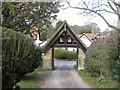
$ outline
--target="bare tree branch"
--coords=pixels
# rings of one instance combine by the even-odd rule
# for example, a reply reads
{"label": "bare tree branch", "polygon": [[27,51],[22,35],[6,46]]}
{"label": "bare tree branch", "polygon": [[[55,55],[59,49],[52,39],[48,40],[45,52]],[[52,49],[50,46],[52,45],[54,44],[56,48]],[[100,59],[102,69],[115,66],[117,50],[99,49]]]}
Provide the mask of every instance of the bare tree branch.
{"label": "bare tree branch", "polygon": [[[90,14],[92,12],[96,14],[102,18],[106,23],[108,26],[116,30],[120,33],[120,28],[119,28],[115,26],[110,24],[107,20],[100,12],[100,11],[104,11],[103,10],[107,12],[119,15],[119,14],[112,6],[108,0],[107,0],[109,5],[113,11],[114,12],[110,11],[106,10],[107,9],[99,10],[101,9],[96,10],[88,8],[80,7],[71,6],[71,5],[68,1],[67,3],[69,6],[71,8],[83,10],[84,10],[86,11],[82,13],[86,13]],[[82,2],[85,4],[86,4],[87,3]],[[97,6],[100,7],[100,6],[101,5]],[[91,12],[86,12],[89,11]],[[85,6],[86,6],[87,5],[85,5]]]}
{"label": "bare tree branch", "polygon": [[116,11],[110,3],[109,0],[107,0],[110,7],[117,15],[120,15],[117,11],[117,9]]}

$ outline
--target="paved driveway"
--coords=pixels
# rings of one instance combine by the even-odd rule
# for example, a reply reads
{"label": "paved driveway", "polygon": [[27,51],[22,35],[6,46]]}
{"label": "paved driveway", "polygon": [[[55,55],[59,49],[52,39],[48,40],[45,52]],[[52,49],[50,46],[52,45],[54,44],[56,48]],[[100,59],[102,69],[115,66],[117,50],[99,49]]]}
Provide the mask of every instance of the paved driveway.
{"label": "paved driveway", "polygon": [[92,87],[83,81],[83,80],[78,74],[76,70],[73,69],[75,68],[73,68],[76,63],[75,61],[63,61],[55,60],[55,70],[53,71],[50,72],[52,73],[49,73],[45,79],[45,81],[44,85],[43,85],[39,88],[90,88]]}

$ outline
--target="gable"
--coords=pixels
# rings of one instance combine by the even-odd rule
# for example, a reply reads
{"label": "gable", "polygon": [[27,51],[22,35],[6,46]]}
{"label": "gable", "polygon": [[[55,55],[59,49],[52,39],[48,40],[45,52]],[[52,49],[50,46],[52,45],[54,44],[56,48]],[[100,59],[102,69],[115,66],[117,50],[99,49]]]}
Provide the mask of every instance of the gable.
{"label": "gable", "polygon": [[87,47],[89,47],[92,43],[92,42],[87,36],[83,34],[80,38]]}
{"label": "gable", "polygon": [[[65,20],[64,22],[60,27],[54,34],[44,47],[44,52],[46,53],[48,49],[49,51],[49,48],[56,47],[77,47],[81,48],[84,53],[86,52],[87,48],[85,44],[80,40],[71,28],[67,23]],[[71,39],[71,42],[67,41],[70,39]]]}

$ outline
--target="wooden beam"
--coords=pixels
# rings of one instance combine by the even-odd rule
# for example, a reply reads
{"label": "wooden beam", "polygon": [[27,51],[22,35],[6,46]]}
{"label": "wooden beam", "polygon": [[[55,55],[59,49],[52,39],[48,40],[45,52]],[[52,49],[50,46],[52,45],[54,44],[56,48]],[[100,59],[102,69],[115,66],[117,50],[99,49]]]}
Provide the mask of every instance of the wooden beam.
{"label": "wooden beam", "polygon": [[78,46],[77,48],[77,63],[76,64],[78,68]]}
{"label": "wooden beam", "polygon": [[77,47],[79,45],[75,44],[55,44],[54,47]]}
{"label": "wooden beam", "polygon": [[54,69],[54,46],[52,49],[52,69]]}

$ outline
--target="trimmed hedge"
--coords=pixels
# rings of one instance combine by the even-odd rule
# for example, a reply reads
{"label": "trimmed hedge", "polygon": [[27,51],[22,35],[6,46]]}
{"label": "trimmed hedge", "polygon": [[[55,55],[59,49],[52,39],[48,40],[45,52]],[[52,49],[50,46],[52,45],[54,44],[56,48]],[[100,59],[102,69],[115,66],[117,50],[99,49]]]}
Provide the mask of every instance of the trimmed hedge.
{"label": "trimmed hedge", "polygon": [[85,68],[88,72],[92,73],[96,73],[100,75],[109,75],[111,76],[111,80],[112,79],[114,75],[118,75],[119,69],[120,60],[117,58],[119,57],[118,50],[118,32],[112,31],[110,36],[108,37],[104,40],[98,40],[94,43],[92,44],[90,48],[88,48],[85,59]]}
{"label": "trimmed hedge", "polygon": [[42,66],[42,48],[38,46],[36,46],[35,49],[35,62],[33,66],[35,66],[35,68],[38,68],[41,64]]}
{"label": "trimmed hedge", "polygon": [[40,57],[41,56],[37,55],[41,53],[36,54],[37,51],[38,53],[38,49],[37,48],[35,52],[35,47],[33,43],[33,39],[19,32],[16,32],[12,30],[5,28],[3,28],[2,39],[2,88],[13,88],[14,85],[21,80],[24,75],[33,71],[39,66],[39,63],[36,62],[40,61],[35,57],[35,55]]}
{"label": "trimmed hedge", "polygon": [[76,52],[64,50],[65,49],[55,49],[55,54],[54,52],[55,58],[62,59],[66,59],[71,60],[75,59],[77,54],[76,53]]}

